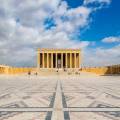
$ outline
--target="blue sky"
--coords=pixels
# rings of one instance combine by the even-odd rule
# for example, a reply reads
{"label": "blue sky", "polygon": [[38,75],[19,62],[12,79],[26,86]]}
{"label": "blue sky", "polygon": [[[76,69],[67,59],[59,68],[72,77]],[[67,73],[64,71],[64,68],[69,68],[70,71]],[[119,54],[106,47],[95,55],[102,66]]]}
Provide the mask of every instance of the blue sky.
{"label": "blue sky", "polygon": [[[106,37],[113,36],[119,36],[120,34],[120,24],[119,26],[120,22],[120,1],[118,0],[112,0],[110,5],[109,6],[102,9],[91,15],[92,17],[92,21],[89,28],[86,30],[85,31],[82,35],[78,36],[80,37],[80,39],[84,40],[95,41],[99,41],[104,38]],[[73,8],[75,7],[79,7],[77,6],[82,5],[83,1],[84,0],[77,0],[71,1],[73,0],[67,0],[69,5],[71,5],[69,6]]]}
{"label": "blue sky", "polygon": [[51,0],[51,2],[48,0],[1,0],[0,9],[0,64],[4,64],[18,66],[36,66],[36,49],[39,48],[82,48],[82,66],[100,66],[107,65],[120,64],[120,17],[119,13],[120,9],[119,4],[120,6],[120,0]]}
{"label": "blue sky", "polygon": [[92,23],[90,27],[90,29],[89,29],[83,34],[81,36],[82,39],[93,40],[101,40],[101,39],[106,37],[109,36],[116,36],[120,35],[120,12],[119,14],[120,10],[120,1],[118,0],[113,0],[110,5],[110,6],[99,11],[95,14],[94,14],[92,19],[93,19]]}

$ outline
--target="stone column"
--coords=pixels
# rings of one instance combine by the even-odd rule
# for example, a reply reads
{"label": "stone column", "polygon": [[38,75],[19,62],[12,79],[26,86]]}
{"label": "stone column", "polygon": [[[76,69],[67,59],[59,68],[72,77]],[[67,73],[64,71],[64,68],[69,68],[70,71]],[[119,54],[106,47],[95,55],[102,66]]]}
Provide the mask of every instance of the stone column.
{"label": "stone column", "polygon": [[74,64],[75,66],[74,67],[76,68],[76,53],[74,53]]}
{"label": "stone column", "polygon": [[56,55],[56,69],[57,67],[57,60],[58,62],[57,56],[57,52]]}
{"label": "stone column", "polygon": [[61,68],[63,68],[63,53],[61,53]]}
{"label": "stone column", "polygon": [[37,61],[37,67],[40,68],[40,52],[38,50]]}
{"label": "stone column", "polygon": [[47,68],[49,68],[49,53],[47,53]]}
{"label": "stone column", "polygon": [[40,54],[40,62],[39,60],[40,64],[40,69],[41,67],[41,61],[42,57],[40,52],[39,56]]}
{"label": "stone column", "polygon": [[70,68],[72,68],[72,53],[70,53]]}
{"label": "stone column", "polygon": [[67,53],[65,53],[65,59],[66,63],[65,61],[66,65],[66,69],[68,66],[67,55]]}
{"label": "stone column", "polygon": [[44,68],[45,67],[44,62],[44,53],[42,53],[42,67]]}
{"label": "stone column", "polygon": [[51,53],[51,68],[53,68],[53,53]]}
{"label": "stone column", "polygon": [[79,56],[79,69],[80,67],[80,52],[78,58]]}

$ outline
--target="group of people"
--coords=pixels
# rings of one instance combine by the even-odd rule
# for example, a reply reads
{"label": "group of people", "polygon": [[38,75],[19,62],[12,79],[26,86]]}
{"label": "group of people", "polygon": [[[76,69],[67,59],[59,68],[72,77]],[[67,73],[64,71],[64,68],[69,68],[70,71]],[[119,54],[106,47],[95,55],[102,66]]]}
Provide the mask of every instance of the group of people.
{"label": "group of people", "polygon": [[[28,75],[30,76],[31,75],[31,71],[28,71]],[[35,73],[36,77],[38,74],[36,71]]]}
{"label": "group of people", "polygon": [[[31,71],[28,71],[28,75],[30,76],[31,75]],[[39,74],[36,72],[33,74],[37,76]],[[64,70],[63,68],[64,72],[67,72],[67,69],[64,68]],[[81,74],[79,72],[75,72],[75,74]],[[59,71],[59,67],[56,72],[58,73]]]}
{"label": "group of people", "polygon": [[[67,71],[64,67],[63,69],[65,73]],[[55,72],[59,72],[59,67],[58,70]]]}

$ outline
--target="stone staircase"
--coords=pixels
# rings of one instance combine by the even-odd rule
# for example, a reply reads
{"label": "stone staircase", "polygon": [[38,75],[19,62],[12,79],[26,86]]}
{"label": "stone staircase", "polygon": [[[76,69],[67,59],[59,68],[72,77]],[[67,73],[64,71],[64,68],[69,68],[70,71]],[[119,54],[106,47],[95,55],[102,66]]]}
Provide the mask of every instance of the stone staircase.
{"label": "stone staircase", "polygon": [[40,69],[33,72],[36,73],[36,71],[38,75],[45,76],[53,76],[60,75],[64,76],[69,75],[80,75],[80,71],[71,69],[66,70],[62,69]]}

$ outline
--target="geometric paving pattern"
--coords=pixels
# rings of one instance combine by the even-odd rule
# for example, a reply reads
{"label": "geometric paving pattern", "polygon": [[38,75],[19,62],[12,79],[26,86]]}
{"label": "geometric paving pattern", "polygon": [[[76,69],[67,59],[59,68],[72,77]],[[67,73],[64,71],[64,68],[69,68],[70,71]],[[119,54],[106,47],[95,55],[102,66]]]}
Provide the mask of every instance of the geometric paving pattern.
{"label": "geometric paving pattern", "polygon": [[[33,76],[8,76],[10,77],[4,76],[0,76],[0,120],[56,120],[120,120],[120,76],[93,76],[81,74],[80,76],[75,76],[69,75],[68,77],[60,76],[49,77]],[[113,110],[116,109],[118,110]]]}

